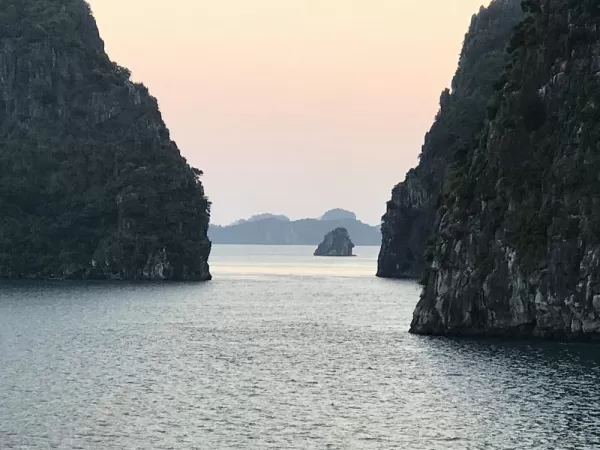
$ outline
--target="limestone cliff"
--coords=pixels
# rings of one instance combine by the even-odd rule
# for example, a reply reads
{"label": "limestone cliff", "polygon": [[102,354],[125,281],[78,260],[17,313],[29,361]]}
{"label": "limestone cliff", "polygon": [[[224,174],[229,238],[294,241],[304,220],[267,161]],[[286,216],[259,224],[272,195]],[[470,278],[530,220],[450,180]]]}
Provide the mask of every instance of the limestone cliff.
{"label": "limestone cliff", "polygon": [[353,256],[353,251],[354,245],[351,240],[347,230],[344,228],[336,228],[336,229],[328,233],[322,242],[314,253],[314,256],[345,257]]}
{"label": "limestone cliff", "polygon": [[483,8],[472,19],[469,31],[466,36],[457,71],[452,82],[452,91],[446,90],[441,95],[439,112],[431,129],[426,136],[418,166],[407,174],[405,181],[395,187],[382,220],[382,244],[378,264],[377,276],[391,278],[420,278],[425,266],[424,256],[426,244],[434,225],[438,198],[446,171],[457,151],[468,142],[486,118],[486,107],[493,94],[493,85],[506,62],[506,48],[514,27],[522,16],[520,0],[494,0],[488,8]]}
{"label": "limestone cliff", "polygon": [[128,71],[109,60],[88,4],[81,0],[2,0],[0,7],[0,278],[85,278],[206,280],[210,278],[208,263],[210,243],[207,237],[209,206],[200,179],[201,172],[189,166],[170,137],[155,100],[143,85],[132,82]]}
{"label": "limestone cliff", "polygon": [[523,3],[530,13],[514,35],[510,48],[511,60],[498,86],[500,90],[492,110],[491,121],[470,148],[460,155],[446,183],[435,229],[435,238],[428,250],[429,261],[422,298],[415,311],[412,332],[427,334],[526,336],[581,339],[600,338],[600,130],[600,4],[595,0],[536,0]]}

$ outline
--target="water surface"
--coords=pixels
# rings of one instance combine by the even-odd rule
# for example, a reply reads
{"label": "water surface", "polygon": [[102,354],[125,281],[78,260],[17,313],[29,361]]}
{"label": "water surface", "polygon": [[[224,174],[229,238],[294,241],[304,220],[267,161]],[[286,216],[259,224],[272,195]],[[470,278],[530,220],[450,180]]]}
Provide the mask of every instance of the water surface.
{"label": "water surface", "polygon": [[597,346],[532,342],[462,341],[411,336],[407,331],[419,291],[415,283],[374,279],[377,248],[356,248],[357,258],[313,258],[309,247],[259,247],[215,246],[212,259],[213,282],[201,284],[67,283],[3,283],[0,287],[0,449],[410,449],[600,449],[600,359]]}

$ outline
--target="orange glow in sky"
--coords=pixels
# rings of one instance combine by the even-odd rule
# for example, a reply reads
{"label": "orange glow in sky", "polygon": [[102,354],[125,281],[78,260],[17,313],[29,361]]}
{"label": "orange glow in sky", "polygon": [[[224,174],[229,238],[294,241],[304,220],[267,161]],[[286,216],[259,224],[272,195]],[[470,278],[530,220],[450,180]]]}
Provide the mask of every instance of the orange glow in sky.
{"label": "orange glow in sky", "polygon": [[205,171],[204,184],[213,204],[213,223],[227,223],[262,212],[282,213],[294,218],[318,216],[328,209],[340,207],[354,211],[364,221],[377,224],[393,187],[416,162],[425,135],[437,110],[440,91],[449,85],[472,14],[478,11],[481,0],[169,0],[89,0],[110,57],[132,71],[134,80],[143,82],[158,99],[163,116],[181,150],[191,164]]}

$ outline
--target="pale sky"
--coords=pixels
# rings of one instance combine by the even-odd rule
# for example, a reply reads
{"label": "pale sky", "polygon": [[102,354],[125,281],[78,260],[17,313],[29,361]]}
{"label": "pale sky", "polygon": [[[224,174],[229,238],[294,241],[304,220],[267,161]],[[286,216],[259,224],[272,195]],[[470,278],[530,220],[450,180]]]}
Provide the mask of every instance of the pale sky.
{"label": "pale sky", "polygon": [[89,0],[111,59],[131,70],[135,80],[143,82],[157,99],[173,138],[190,164],[203,170],[206,191],[213,204],[213,223],[223,224],[261,212],[284,213],[292,218],[315,217],[335,206],[352,210],[364,221],[378,225],[392,188],[416,162],[423,140],[437,110],[440,92],[449,85],[472,14],[487,0]]}

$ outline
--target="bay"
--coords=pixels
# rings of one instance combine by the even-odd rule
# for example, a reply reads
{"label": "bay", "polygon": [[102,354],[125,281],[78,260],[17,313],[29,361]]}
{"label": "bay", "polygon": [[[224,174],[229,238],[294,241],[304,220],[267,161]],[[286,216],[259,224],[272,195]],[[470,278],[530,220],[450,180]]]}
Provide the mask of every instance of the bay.
{"label": "bay", "polygon": [[215,246],[210,262],[215,280],[206,284],[167,283],[2,282],[0,286],[0,448],[5,449],[325,449],[591,449],[600,447],[600,357],[596,346],[528,341],[520,342],[458,340],[412,336],[407,332],[420,289],[415,282],[382,280],[374,277],[378,248],[356,248],[356,258],[314,258],[310,247]]}

